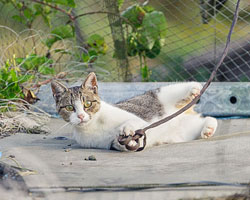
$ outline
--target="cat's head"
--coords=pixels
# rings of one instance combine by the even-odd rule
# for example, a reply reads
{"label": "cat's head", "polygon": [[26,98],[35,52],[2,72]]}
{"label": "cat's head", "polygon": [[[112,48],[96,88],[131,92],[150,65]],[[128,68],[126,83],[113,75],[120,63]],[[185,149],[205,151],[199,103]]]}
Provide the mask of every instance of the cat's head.
{"label": "cat's head", "polygon": [[98,88],[96,75],[94,73],[90,73],[86,79],[81,86],[77,86],[68,88],[61,83],[57,81],[52,81],[51,85],[53,96],[56,102],[57,111],[64,120],[71,123],[71,124],[83,126],[89,122],[100,109],[100,99],[98,95]]}

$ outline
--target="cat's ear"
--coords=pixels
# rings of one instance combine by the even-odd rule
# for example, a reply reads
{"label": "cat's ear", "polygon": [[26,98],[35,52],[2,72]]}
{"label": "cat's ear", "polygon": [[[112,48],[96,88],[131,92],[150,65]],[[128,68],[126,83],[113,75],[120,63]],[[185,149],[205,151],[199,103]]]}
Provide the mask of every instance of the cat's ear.
{"label": "cat's ear", "polygon": [[65,92],[69,89],[61,83],[57,81],[52,81],[51,83],[51,87],[53,94],[54,97],[59,96],[57,95]]}
{"label": "cat's ear", "polygon": [[82,86],[82,88],[89,89],[93,91],[95,95],[96,94],[98,93],[98,89],[97,80],[96,76],[94,72],[91,72],[87,77],[83,83]]}

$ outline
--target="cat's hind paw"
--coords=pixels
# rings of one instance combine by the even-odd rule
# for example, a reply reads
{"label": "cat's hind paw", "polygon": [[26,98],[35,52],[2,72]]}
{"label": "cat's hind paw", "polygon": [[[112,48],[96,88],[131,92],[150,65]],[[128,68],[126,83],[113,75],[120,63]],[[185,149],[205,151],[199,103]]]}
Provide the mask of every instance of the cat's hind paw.
{"label": "cat's hind paw", "polygon": [[202,85],[198,82],[192,82],[192,84],[190,86],[188,94],[186,98],[185,99],[190,101],[191,100],[192,100],[199,95],[200,95],[200,92],[202,88]]}
{"label": "cat's hind paw", "polygon": [[213,136],[215,131],[214,132],[214,128],[210,127],[205,127],[202,132],[201,134],[201,138],[204,139],[206,139]]}
{"label": "cat's hind paw", "polygon": [[217,121],[216,119],[211,117],[207,117],[205,123],[203,130],[202,128],[201,137],[202,139],[206,139],[212,137],[214,134],[216,130],[217,126]]}
{"label": "cat's hind paw", "polygon": [[198,82],[191,82],[188,86],[186,95],[183,98],[183,99],[178,102],[177,101],[176,107],[181,107],[185,105],[191,101],[196,97],[200,95],[200,92],[202,88],[202,85]]}

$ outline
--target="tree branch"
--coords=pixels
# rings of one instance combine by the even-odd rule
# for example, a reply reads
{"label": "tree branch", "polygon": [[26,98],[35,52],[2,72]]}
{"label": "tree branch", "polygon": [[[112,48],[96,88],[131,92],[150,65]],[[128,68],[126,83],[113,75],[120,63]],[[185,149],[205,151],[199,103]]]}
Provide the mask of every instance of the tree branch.
{"label": "tree branch", "polygon": [[48,3],[42,2],[44,1],[36,0],[30,0],[32,1],[36,3],[37,3],[48,6],[63,13],[69,17],[71,21],[74,21],[74,16],[69,13],[65,10],[57,6],[52,5]]}
{"label": "tree branch", "polygon": [[80,17],[88,15],[99,14],[107,14],[114,15],[119,17],[124,21],[130,25],[131,25],[134,30],[135,28],[135,26],[126,18],[120,15],[120,13],[115,13],[107,11],[93,11],[91,12],[83,13],[78,15],[73,18],[73,20],[75,20]]}

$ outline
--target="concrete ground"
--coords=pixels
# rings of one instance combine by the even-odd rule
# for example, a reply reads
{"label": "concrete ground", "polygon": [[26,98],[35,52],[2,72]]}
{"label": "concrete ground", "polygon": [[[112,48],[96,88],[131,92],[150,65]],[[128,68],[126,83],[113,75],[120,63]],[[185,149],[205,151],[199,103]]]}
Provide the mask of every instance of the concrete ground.
{"label": "concrete ground", "polygon": [[[17,163],[24,167],[35,171],[35,174],[30,174],[23,177],[31,193],[29,198],[34,199],[111,199],[119,200],[128,199],[179,199],[213,197],[217,197],[246,192],[246,186],[242,185],[250,182],[250,119],[235,119],[219,120],[219,127],[214,138],[203,140],[198,140],[186,143],[162,145],[139,152],[135,153],[124,153],[107,150],[83,149],[78,146],[70,137],[71,127],[58,128],[63,126],[64,122],[59,119],[52,119],[48,125],[53,134],[45,135],[41,135],[17,134],[0,140],[0,150],[2,153],[1,161],[13,165],[18,165],[11,159],[6,158],[11,155]],[[95,157],[96,161],[85,160],[92,155]],[[11,196],[11,191],[4,191]],[[12,199],[7,196],[6,199]]]}

